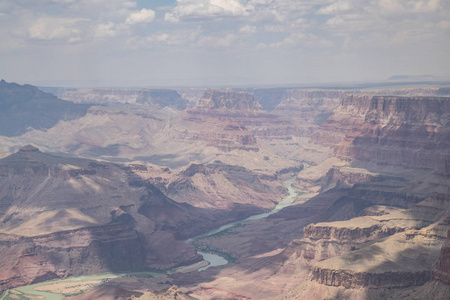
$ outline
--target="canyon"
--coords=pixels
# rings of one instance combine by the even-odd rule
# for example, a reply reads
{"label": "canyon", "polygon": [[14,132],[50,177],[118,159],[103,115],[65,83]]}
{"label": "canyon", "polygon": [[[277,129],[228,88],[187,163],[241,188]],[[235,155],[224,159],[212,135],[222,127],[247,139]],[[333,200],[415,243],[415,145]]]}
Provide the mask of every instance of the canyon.
{"label": "canyon", "polygon": [[[0,103],[20,102],[18,97],[28,97],[27,103],[54,101],[68,105],[69,115],[59,108],[55,109],[52,121],[41,125],[27,125],[26,130],[16,131],[9,129],[0,133],[0,246],[2,250],[0,286],[2,290],[57,278],[111,272],[159,269],[168,275],[163,279],[134,276],[112,279],[75,299],[86,299],[104,292],[144,299],[163,293],[167,299],[190,297],[205,299],[409,299],[424,299],[428,293],[435,299],[445,299],[450,285],[449,251],[450,209],[450,99],[446,86],[392,87],[345,89],[296,88],[174,89],[42,89],[57,94],[62,100],[30,87],[2,82],[0,86]],[[291,205],[262,219],[250,219],[213,235],[201,236],[219,226],[272,210],[289,192],[282,183],[291,178],[297,194]],[[200,271],[195,266],[187,272],[180,270],[203,261],[197,249],[225,256],[230,263]],[[44,120],[49,109],[34,110],[35,120]],[[200,235],[192,245],[182,241]],[[13,118],[13,110],[6,112]]]}

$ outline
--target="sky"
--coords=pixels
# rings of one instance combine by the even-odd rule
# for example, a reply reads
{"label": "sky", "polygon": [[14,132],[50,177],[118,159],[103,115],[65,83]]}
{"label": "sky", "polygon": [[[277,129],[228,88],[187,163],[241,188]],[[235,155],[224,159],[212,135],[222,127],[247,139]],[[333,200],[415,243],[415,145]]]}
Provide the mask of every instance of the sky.
{"label": "sky", "polygon": [[246,85],[283,85],[322,82],[355,82],[384,80],[393,75],[421,75],[450,76],[450,1],[442,0],[234,0],[0,0],[0,77],[10,82],[52,86],[207,86]]}

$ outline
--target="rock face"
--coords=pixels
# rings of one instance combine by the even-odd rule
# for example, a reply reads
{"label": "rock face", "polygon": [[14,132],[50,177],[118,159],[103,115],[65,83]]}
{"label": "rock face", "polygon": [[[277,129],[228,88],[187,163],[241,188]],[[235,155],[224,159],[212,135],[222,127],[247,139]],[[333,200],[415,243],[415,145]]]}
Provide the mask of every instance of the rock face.
{"label": "rock face", "polygon": [[2,270],[0,277],[0,286],[2,290],[17,286],[70,276],[78,276],[86,274],[94,274],[107,271],[137,270],[142,268],[145,264],[145,249],[136,231],[124,224],[117,223],[113,224],[79,229],[29,237],[22,237],[6,235],[1,236],[0,246],[2,249],[3,257],[0,262]]}
{"label": "rock face", "polygon": [[261,179],[257,174],[243,167],[228,165],[218,161],[214,163],[206,165],[198,164],[192,164],[173,178],[167,186],[166,195],[178,202],[185,202],[197,207],[208,208],[215,208],[235,211],[244,214],[255,214],[263,210],[273,208],[275,202],[280,201],[285,188],[274,180],[270,181]]}
{"label": "rock face", "polygon": [[312,279],[322,284],[332,286],[342,286],[346,288],[395,288],[417,286],[422,285],[431,279],[431,270],[430,266],[437,258],[439,246],[441,242],[432,238],[422,237],[416,237],[415,239],[405,240],[403,234],[398,234],[392,237],[357,250],[347,252],[341,255],[316,263],[312,271]]}
{"label": "rock face", "polygon": [[440,281],[448,285],[450,285],[450,232],[449,230],[447,239],[441,250],[441,252],[437,263],[433,271],[433,279]]}
{"label": "rock face", "polygon": [[255,137],[247,128],[236,122],[235,116],[252,115],[252,112],[243,113],[230,110],[220,110],[201,108],[196,107],[186,111],[183,116],[183,122],[186,128],[192,129],[184,133],[183,138],[188,140],[205,142],[207,146],[215,147],[222,151],[227,152],[235,150],[240,150],[256,152],[259,151],[259,146]]}
{"label": "rock face", "polygon": [[214,227],[215,220],[222,218],[226,219],[223,214],[210,209],[204,211],[184,203],[178,203],[166,197],[160,190],[126,166],[92,161],[84,159],[55,156],[43,153],[33,146],[25,146],[17,153],[0,160],[0,201],[1,205],[0,226],[0,244],[1,260],[0,289],[61,277],[113,271],[138,270],[148,268],[165,268],[197,261],[201,259],[196,253],[194,248],[176,239],[184,239],[203,232]]}
{"label": "rock face", "polygon": [[302,121],[310,124],[319,125],[324,122],[334,109],[338,107],[344,96],[344,92],[336,90],[287,90],[284,94],[282,100],[275,109],[275,113],[300,119]]}
{"label": "rock face", "polygon": [[446,155],[450,145],[450,97],[409,97],[354,95],[349,95],[343,98],[342,104],[326,121],[318,132],[313,135],[313,139],[318,143],[326,145],[332,145],[339,144],[335,148],[335,152],[338,157],[349,160],[357,160],[385,165],[396,165],[408,168],[436,168]]}
{"label": "rock face", "polygon": [[225,109],[248,110],[258,110],[262,109],[261,105],[255,100],[251,94],[242,92],[221,91],[217,90],[207,90],[201,99],[197,103],[197,107],[203,108],[218,109],[224,108]]}
{"label": "rock face", "polygon": [[421,286],[430,280],[431,276],[431,272],[429,271],[416,272],[412,273],[406,272],[392,272],[388,274],[384,273],[379,274],[367,273],[358,273],[350,271],[340,271],[315,268],[312,272],[312,279],[322,284],[332,286],[341,286],[347,289],[368,288],[400,288],[416,286]]}
{"label": "rock face", "polygon": [[89,105],[80,105],[58,99],[54,95],[42,92],[36,87],[29,85],[19,85],[15,83],[8,83],[3,80],[0,83],[0,135],[11,136],[17,136],[27,132],[31,128],[43,130],[53,127],[60,120],[71,120],[83,117],[87,112]]}
{"label": "rock face", "polygon": [[395,228],[387,228],[380,225],[373,225],[369,227],[364,227],[362,228],[358,227],[354,228],[344,227],[337,227],[331,223],[329,226],[308,225],[308,226],[304,228],[304,237],[314,240],[326,239],[339,241],[340,243],[351,242],[363,242],[369,240],[373,240],[383,238],[387,236],[390,236],[396,233],[405,231],[405,228],[399,227]]}

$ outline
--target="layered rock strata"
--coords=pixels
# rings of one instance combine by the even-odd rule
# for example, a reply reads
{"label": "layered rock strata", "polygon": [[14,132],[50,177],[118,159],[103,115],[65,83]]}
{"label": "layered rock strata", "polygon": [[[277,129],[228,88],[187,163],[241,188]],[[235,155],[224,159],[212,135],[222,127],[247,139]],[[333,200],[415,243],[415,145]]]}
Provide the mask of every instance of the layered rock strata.
{"label": "layered rock strata", "polygon": [[215,163],[206,165],[198,164],[192,164],[187,168],[176,175],[168,184],[165,192],[167,196],[179,202],[185,202],[197,207],[222,209],[231,210],[236,212],[254,214],[261,211],[273,208],[275,202],[279,202],[282,196],[286,191],[282,185],[276,182],[275,178],[269,178],[272,180],[262,180],[259,175],[243,167],[229,165],[216,161]]}
{"label": "layered rock strata", "polygon": [[396,288],[422,285],[431,279],[431,272],[430,265],[437,259],[441,241],[428,238],[418,238],[406,241],[400,234],[394,237],[378,243],[325,260],[316,264],[312,271],[312,279],[322,284],[332,286],[342,286],[346,288]]}
{"label": "layered rock strata", "polygon": [[432,274],[434,279],[444,283],[450,286],[450,230],[446,241],[441,250],[441,252],[439,258],[435,267]]}
{"label": "layered rock strata", "polygon": [[138,270],[148,268],[166,268],[202,260],[193,247],[175,239],[185,239],[213,228],[215,221],[220,220],[216,226],[229,220],[229,214],[209,209],[202,210],[183,203],[178,203],[168,198],[157,188],[144,178],[133,172],[133,168],[125,166],[83,159],[55,156],[43,153],[33,146],[25,146],[17,153],[0,160],[0,199],[1,207],[0,224],[1,278],[1,289],[24,284],[69,276],[121,270]]}
{"label": "layered rock strata", "polygon": [[448,123],[450,116],[450,97],[409,97],[387,96],[353,95],[346,95],[343,100],[341,106],[333,112],[317,133],[313,134],[313,140],[317,143],[334,146],[336,143],[335,152],[338,157],[349,160],[356,160],[384,165],[394,165],[412,168],[436,168],[446,155],[450,145],[450,127]]}

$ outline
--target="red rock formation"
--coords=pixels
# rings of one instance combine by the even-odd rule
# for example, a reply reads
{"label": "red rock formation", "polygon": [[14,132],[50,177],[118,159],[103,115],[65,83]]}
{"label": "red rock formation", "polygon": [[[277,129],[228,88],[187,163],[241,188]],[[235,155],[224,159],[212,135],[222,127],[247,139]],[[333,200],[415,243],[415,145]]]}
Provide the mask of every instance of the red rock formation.
{"label": "red rock formation", "polygon": [[212,164],[205,165],[199,164],[192,164],[173,178],[167,186],[166,195],[171,198],[179,202],[185,202],[197,207],[212,208],[231,210],[242,215],[251,214],[255,214],[274,207],[274,203],[281,200],[285,188],[280,184],[275,182],[275,177],[268,181],[264,181],[255,173],[243,167],[228,165],[217,161]]}
{"label": "red rock formation", "polygon": [[301,90],[293,89],[291,90],[286,90],[280,103],[275,108],[274,113],[296,119],[301,122],[318,125],[325,121],[332,111],[339,106],[344,96],[344,92],[335,90]]}
{"label": "red rock formation", "polygon": [[106,271],[137,270],[145,268],[166,268],[197,261],[201,259],[193,247],[174,238],[183,239],[202,233],[214,227],[214,220],[220,220],[218,225],[229,220],[227,214],[209,209],[204,211],[183,203],[178,203],[168,198],[157,188],[133,172],[136,166],[130,167],[76,158],[54,156],[40,152],[36,147],[26,146],[16,153],[0,161],[0,201],[1,205],[0,228],[0,250],[2,254],[0,261],[0,289],[66,276],[98,273]]}
{"label": "red rock formation", "polygon": [[31,237],[22,237],[2,235],[0,243],[3,257],[0,261],[0,267],[2,271],[0,275],[0,291],[17,286],[35,283],[56,278],[63,278],[69,276],[78,276],[86,274],[94,274],[109,271],[116,271],[140,269],[145,265],[146,255],[142,242],[135,231],[128,226],[119,223],[109,225],[59,232]]}
{"label": "red rock formation", "polygon": [[448,233],[447,239],[441,250],[441,253],[437,263],[433,271],[432,276],[433,274],[433,279],[440,281],[448,285],[450,285],[450,230]]}
{"label": "red rock formation", "polygon": [[376,273],[357,272],[350,270],[332,270],[328,269],[314,268],[312,272],[312,279],[322,284],[330,286],[342,286],[348,289],[367,288],[400,288],[423,285],[431,279],[431,271],[409,272],[398,272]]}
{"label": "red rock formation", "polygon": [[327,239],[336,241],[339,243],[361,243],[370,240],[374,240],[390,236],[396,233],[405,231],[405,228],[399,227],[392,227],[388,228],[378,225],[374,225],[369,227],[359,228],[337,227],[333,226],[333,223],[329,223],[329,226],[318,226],[313,224],[309,225],[303,229],[304,233],[304,237],[313,240]]}
{"label": "red rock formation", "polygon": [[317,133],[313,134],[313,140],[318,143],[332,146],[339,143],[335,148],[335,152],[338,157],[349,160],[357,160],[385,165],[397,165],[409,168],[436,168],[447,154],[450,147],[450,130],[448,126],[448,121],[450,114],[450,97],[413,97],[348,95],[343,98],[341,106],[333,112]]}

